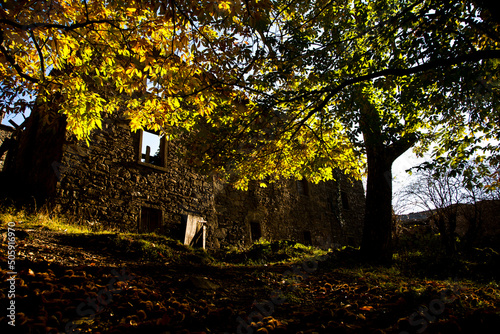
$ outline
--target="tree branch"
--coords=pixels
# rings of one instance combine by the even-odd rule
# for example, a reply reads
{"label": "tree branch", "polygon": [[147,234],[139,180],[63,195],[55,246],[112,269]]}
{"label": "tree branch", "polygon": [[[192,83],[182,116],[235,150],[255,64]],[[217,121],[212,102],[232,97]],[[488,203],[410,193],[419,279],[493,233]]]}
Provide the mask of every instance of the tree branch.
{"label": "tree branch", "polygon": [[[300,124],[303,124],[310,118],[320,110],[325,107],[330,100],[343,89],[349,86],[362,82],[372,80],[377,78],[390,76],[401,77],[440,68],[444,68],[468,62],[477,62],[481,60],[494,59],[500,59],[500,50],[484,50],[449,58],[440,59],[405,69],[387,69],[356,77],[346,80],[342,82],[334,88],[321,90],[316,92],[312,91],[308,94],[321,92],[322,93],[328,93],[322,101],[315,108],[311,110],[301,122]],[[294,99],[305,98],[301,96]]]}
{"label": "tree branch", "polygon": [[21,77],[33,83],[37,83],[40,81],[39,80],[27,74],[23,73],[23,69],[18,65],[14,57],[8,52],[3,45],[4,38],[3,37],[3,30],[0,30],[0,50],[6,59],[16,71],[19,75]]}
{"label": "tree branch", "polygon": [[417,142],[418,138],[416,134],[412,133],[410,133],[403,137],[399,140],[393,143],[387,147],[387,158],[391,160],[392,162],[395,160],[410,148]]}
{"label": "tree branch", "polygon": [[[40,59],[41,69],[43,79],[45,72],[45,67],[43,54],[37,42],[33,33],[33,29],[40,28],[54,28],[63,30],[69,32],[89,25],[105,23],[114,25],[114,21],[110,20],[88,20],[83,22],[72,24],[68,26],[59,24],[39,23],[34,23],[27,25],[23,25],[13,21],[5,19],[0,19],[0,24],[4,24],[23,31],[29,31],[31,38],[32,38]],[[16,61],[15,59],[4,46],[3,43],[4,39],[3,30],[0,30],[0,51],[15,70],[19,76],[33,83],[38,83],[40,80],[23,72],[23,70]]]}
{"label": "tree branch", "polygon": [[41,77],[43,80],[45,76],[45,70],[44,59],[42,51],[36,40],[35,36],[32,30],[30,30],[30,35],[32,39],[39,56],[40,63]]}
{"label": "tree branch", "polygon": [[31,30],[34,28],[54,28],[63,30],[68,31],[76,30],[76,29],[84,27],[88,25],[99,24],[105,23],[114,25],[112,24],[116,23],[112,20],[90,20],[83,22],[72,24],[68,26],[60,24],[48,23],[34,23],[27,25],[23,25],[13,21],[5,19],[0,19],[0,24],[5,24],[20,30],[25,31]]}

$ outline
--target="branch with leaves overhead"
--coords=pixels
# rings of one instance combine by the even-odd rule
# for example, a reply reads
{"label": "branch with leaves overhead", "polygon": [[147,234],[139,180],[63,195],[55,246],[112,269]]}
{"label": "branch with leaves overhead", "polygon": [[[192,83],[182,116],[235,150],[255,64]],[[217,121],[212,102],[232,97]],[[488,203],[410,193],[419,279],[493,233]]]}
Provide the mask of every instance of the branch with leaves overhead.
{"label": "branch with leaves overhead", "polygon": [[[133,129],[145,128],[162,129],[174,137],[180,134],[210,131],[212,138],[223,132],[225,141],[213,140],[219,149],[212,149],[204,143],[198,163],[214,163],[221,158],[220,166],[234,166],[233,153],[242,164],[237,170],[245,172],[250,163],[267,167],[255,170],[253,177],[263,178],[277,170],[289,176],[306,174],[316,180],[331,177],[330,168],[341,167],[359,177],[363,166],[359,156],[366,150],[360,140],[360,104],[352,99],[353,92],[364,86],[368,100],[379,110],[384,138],[380,139],[389,147],[409,146],[417,138],[424,138],[420,130],[430,127],[429,119],[443,119],[455,106],[439,103],[449,94],[460,95],[454,83],[467,77],[467,89],[480,80],[483,89],[497,92],[494,84],[487,78],[494,70],[500,52],[494,42],[499,36],[498,29],[473,2],[439,3],[429,0],[381,1],[285,1],[277,0],[255,1],[127,1],[117,4],[100,1],[75,1],[2,4],[0,10],[1,44],[0,77],[4,90],[10,97],[1,103],[8,112],[19,112],[22,108],[17,99],[25,95],[48,100],[54,91],[63,96],[59,111],[67,116],[69,129],[81,138],[88,138],[91,130],[99,126],[104,114],[121,110],[125,112]],[[289,159],[289,155],[308,157],[303,159]],[[435,110],[442,107],[448,111],[440,113]],[[481,79],[468,79],[485,74]]]}
{"label": "branch with leaves overhead", "polygon": [[[36,1],[28,3],[8,3],[0,5],[0,80],[4,90],[9,92],[11,98],[2,102],[2,106],[9,112],[21,112],[16,101],[24,96],[36,97],[40,102],[50,100],[50,95],[56,91],[62,95],[59,111],[68,118],[68,128],[80,138],[88,139],[91,130],[100,126],[103,114],[126,109],[133,129],[148,127],[155,129],[178,127],[188,129],[193,125],[193,116],[199,114],[208,115],[218,105],[229,103],[231,91],[223,93],[208,76],[227,82],[233,68],[234,58],[241,50],[243,41],[251,29],[245,26],[247,7],[227,1],[144,1],[126,1],[118,4],[101,1],[75,1]],[[263,2],[248,4],[254,14],[263,11],[269,3]]]}

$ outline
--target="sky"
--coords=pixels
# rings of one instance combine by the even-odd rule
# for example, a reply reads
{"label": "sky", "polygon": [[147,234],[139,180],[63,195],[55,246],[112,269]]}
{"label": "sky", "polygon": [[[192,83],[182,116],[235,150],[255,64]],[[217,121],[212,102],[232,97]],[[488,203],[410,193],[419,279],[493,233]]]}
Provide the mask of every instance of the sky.
{"label": "sky", "polygon": [[408,207],[402,208],[398,203],[398,193],[412,182],[417,178],[417,176],[408,174],[406,170],[419,165],[424,162],[430,159],[429,157],[418,158],[412,151],[410,148],[393,163],[392,171],[393,177],[393,203],[394,209],[396,214],[406,214],[414,212],[422,211],[422,208],[416,208]]}
{"label": "sky", "polygon": [[[9,120],[13,120],[15,123],[19,125],[23,123],[24,121],[24,117],[20,114],[16,115],[9,115],[5,116],[1,123],[2,124],[10,126],[12,126],[13,125],[9,123]],[[26,117],[28,117],[30,113],[26,113]]]}

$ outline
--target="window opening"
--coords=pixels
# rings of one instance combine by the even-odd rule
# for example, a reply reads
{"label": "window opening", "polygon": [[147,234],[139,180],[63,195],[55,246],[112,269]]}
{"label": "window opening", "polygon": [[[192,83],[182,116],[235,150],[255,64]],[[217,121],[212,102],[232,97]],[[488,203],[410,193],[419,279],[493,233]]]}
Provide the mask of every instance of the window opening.
{"label": "window opening", "polygon": [[158,166],[164,167],[162,143],[162,136],[146,130],[142,130],[141,153],[141,157],[140,162],[152,164]]}

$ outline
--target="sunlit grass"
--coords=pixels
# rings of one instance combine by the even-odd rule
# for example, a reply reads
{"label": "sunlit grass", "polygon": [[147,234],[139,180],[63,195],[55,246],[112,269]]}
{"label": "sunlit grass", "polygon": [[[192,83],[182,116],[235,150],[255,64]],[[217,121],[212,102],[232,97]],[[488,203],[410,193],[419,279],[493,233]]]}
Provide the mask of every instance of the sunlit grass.
{"label": "sunlit grass", "polygon": [[0,207],[0,222],[2,227],[5,228],[9,222],[15,222],[16,226],[25,229],[44,229],[58,232],[75,233],[75,234],[82,233],[106,233],[113,232],[102,228],[97,229],[95,224],[78,224],[68,221],[67,219],[56,214],[50,213],[45,210],[41,210],[37,212],[29,213],[23,209],[18,210],[13,208]]}
{"label": "sunlit grass", "polygon": [[215,259],[222,264],[227,263],[233,265],[239,265],[243,266],[247,265],[282,264],[287,264],[301,262],[309,258],[319,258],[327,254],[331,250],[326,250],[311,246],[304,245],[300,243],[288,240],[276,241],[270,241],[262,238],[246,248],[238,248],[229,246],[213,252]]}
{"label": "sunlit grass", "polygon": [[157,262],[182,261],[193,261],[207,264],[213,262],[211,256],[202,249],[196,249],[182,244],[180,241],[169,238],[165,236],[152,233],[145,234],[131,233],[117,233],[113,230],[104,228],[97,222],[88,223],[75,223],[59,215],[42,210],[35,212],[29,212],[26,210],[0,206],[0,225],[2,228],[13,227],[10,223],[14,221],[16,229],[28,229],[53,231],[67,234],[69,238],[74,238],[76,242],[84,236],[109,234],[110,238],[111,246],[125,253],[140,259]]}
{"label": "sunlit grass", "polygon": [[146,234],[128,233],[119,233],[114,235],[110,240],[113,248],[134,258],[139,258],[143,260],[161,263],[168,263],[172,262],[185,263],[193,263],[211,264],[214,260],[206,251],[200,248],[194,248],[183,244],[179,241],[168,237],[151,233]]}

